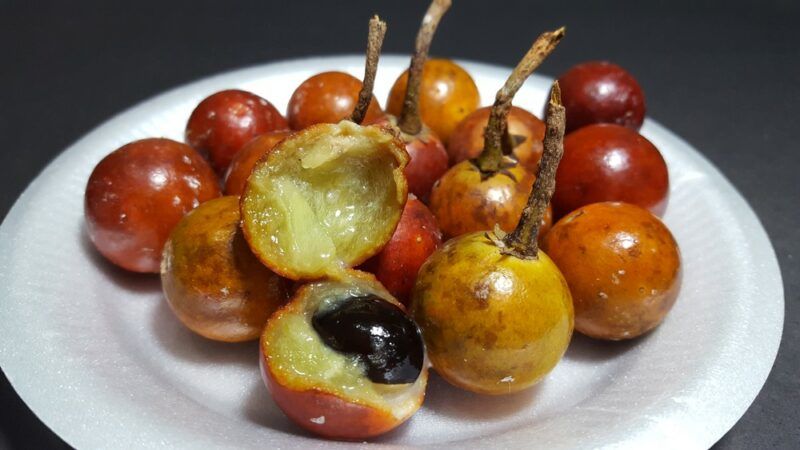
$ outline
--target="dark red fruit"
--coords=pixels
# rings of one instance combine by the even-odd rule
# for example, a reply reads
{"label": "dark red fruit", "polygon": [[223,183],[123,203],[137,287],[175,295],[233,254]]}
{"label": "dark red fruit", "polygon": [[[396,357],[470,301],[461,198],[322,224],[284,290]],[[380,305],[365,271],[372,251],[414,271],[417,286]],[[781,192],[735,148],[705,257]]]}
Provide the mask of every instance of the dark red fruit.
{"label": "dark red fruit", "polygon": [[249,141],[259,135],[272,131],[289,128],[287,121],[270,102],[252,93],[240,90],[225,90],[211,95],[199,103],[189,118],[185,133],[187,142],[201,153],[207,155],[217,173],[223,174],[238,151]]}
{"label": "dark red fruit", "polygon": [[598,124],[585,127],[567,135],[564,141],[564,154],[557,172],[555,193],[552,202],[557,218],[588,204],[607,201],[627,202],[648,209],[655,214],[662,215],[667,205],[669,186],[669,178],[666,163],[658,150],[652,143],[635,131],[618,125],[606,124]]}
{"label": "dark red fruit", "polygon": [[641,127],[645,114],[645,101],[643,92],[635,78],[621,67],[608,62],[586,62],[573,67],[561,76],[558,81],[561,89],[563,103],[566,109],[566,129],[567,133],[587,125],[597,123],[613,123],[637,130]]}

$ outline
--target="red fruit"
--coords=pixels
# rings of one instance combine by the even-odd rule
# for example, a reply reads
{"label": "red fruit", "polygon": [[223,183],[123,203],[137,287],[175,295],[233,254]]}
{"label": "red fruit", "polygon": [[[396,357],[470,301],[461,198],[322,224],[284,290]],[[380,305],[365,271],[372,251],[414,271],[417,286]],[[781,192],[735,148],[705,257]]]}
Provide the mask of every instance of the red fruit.
{"label": "red fruit", "polygon": [[137,272],[159,273],[163,245],[173,228],[185,214],[203,202],[220,196],[218,182],[212,169],[198,153],[187,145],[167,139],[152,138],[133,142],[123,146],[105,157],[94,169],[89,179],[85,193],[85,216],[89,237],[100,253],[113,263],[125,269]]}
{"label": "red fruit", "polygon": [[408,305],[409,296],[415,282],[419,269],[431,253],[441,246],[443,239],[435,217],[425,205],[411,195],[406,204],[395,233],[380,253],[369,260],[364,264],[363,269],[375,274],[376,278],[386,287],[388,291],[406,305]]}
{"label": "red fruit", "polygon": [[252,93],[239,90],[225,90],[211,95],[199,103],[190,116],[185,133],[187,142],[201,153],[207,155],[218,174],[223,174],[236,154],[248,141],[257,136],[271,131],[286,129],[288,125],[286,120],[270,102]]}
{"label": "red fruit", "polygon": [[562,100],[566,109],[566,129],[567,133],[587,125],[597,123],[613,123],[637,130],[641,127],[645,114],[645,103],[643,91],[634,77],[618,65],[607,62],[587,62],[575,66],[562,75],[558,80],[562,94]]}
{"label": "red fruit", "polygon": [[[294,130],[300,130],[319,123],[336,123],[350,117],[357,103],[359,92],[362,87],[362,82],[350,74],[339,72],[325,72],[313,76],[304,81],[293,93],[288,105],[287,115],[290,127]],[[383,113],[377,101],[373,97],[363,123],[368,124],[381,117]]]}
{"label": "red fruit", "polygon": [[606,124],[598,124],[585,127],[567,135],[564,141],[564,154],[557,172],[555,193],[552,202],[557,218],[588,204],[607,201],[617,201],[631,203],[648,209],[656,215],[663,214],[668,200],[669,182],[667,166],[661,154],[653,144],[635,131],[618,125]]}
{"label": "red fruit", "polygon": [[291,131],[285,131],[277,131],[268,133],[258,136],[246,144],[237,154],[229,166],[225,178],[225,195],[242,195],[246,181],[257,162],[280,142],[291,134]]}

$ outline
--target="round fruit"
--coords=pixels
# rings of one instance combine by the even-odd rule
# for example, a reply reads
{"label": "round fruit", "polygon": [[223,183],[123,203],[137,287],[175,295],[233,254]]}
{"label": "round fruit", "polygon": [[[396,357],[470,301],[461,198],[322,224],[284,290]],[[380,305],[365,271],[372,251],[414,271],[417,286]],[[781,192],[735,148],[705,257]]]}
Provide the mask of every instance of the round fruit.
{"label": "round fruit", "polygon": [[428,202],[433,185],[449,168],[447,152],[442,142],[425,127],[422,132],[410,139],[403,136],[406,150],[410,159],[404,171],[407,181],[409,191],[419,197],[424,202]]}
{"label": "round fruit", "polygon": [[[544,138],[545,124],[534,115],[524,109],[512,106],[507,117],[507,125],[514,157],[525,167],[535,173],[542,153],[542,142]],[[449,138],[447,148],[450,164],[454,165],[466,160],[476,158],[484,148],[484,131],[488,123],[491,107],[484,107],[478,109],[466,117],[457,127]]]}
{"label": "round fruit", "polygon": [[218,174],[223,174],[238,151],[254,137],[271,131],[284,129],[288,126],[286,120],[270,102],[252,93],[240,90],[225,90],[211,95],[199,103],[192,113],[186,127],[186,141],[193,147],[202,153],[208,155],[212,165]]}
{"label": "round fruit", "polygon": [[576,329],[582,333],[595,338],[615,340],[635,338],[658,326],[673,305],[679,292],[681,276],[680,254],[675,240],[664,224],[647,210],[630,204],[606,202],[587,205],[562,218],[545,237],[544,248],[563,272],[573,296],[576,319]]}
{"label": "round fruit", "polygon": [[[506,157],[509,168],[505,171],[486,178],[472,161],[464,161],[449,169],[434,187],[431,195],[430,208],[437,220],[445,236],[453,237],[472,232],[492,230],[496,224],[504,231],[509,232],[516,227],[531,191],[535,178],[531,172]],[[545,217],[547,228],[552,222],[551,213],[549,220]]]}
{"label": "round fruit", "polygon": [[389,241],[400,218],[407,194],[406,182],[402,172],[408,159],[403,145],[396,137],[381,128],[373,126],[362,127],[348,120],[335,124],[318,124],[300,131],[285,139],[257,164],[247,182],[241,202],[244,234],[257,257],[276,273],[292,279],[313,279],[339,272],[344,268],[359,264],[375,254]]}
{"label": "round fruit", "polygon": [[666,163],[657,148],[648,140],[634,131],[621,126],[608,124],[598,124],[585,127],[567,135],[564,142],[565,152],[557,174],[557,189],[553,199],[553,204],[558,218],[584,205],[606,201],[620,201],[635,204],[648,209],[661,216],[668,205],[669,179]]}
{"label": "round fruit", "polygon": [[[325,72],[313,76],[301,83],[292,95],[288,105],[288,110],[287,114],[290,127],[294,130],[300,130],[319,123],[336,123],[349,117],[357,104],[359,92],[362,87],[362,82],[352,75],[341,72]],[[370,103],[365,119],[366,124],[378,119],[384,114],[377,101],[373,98]]]}
{"label": "round fruit", "polygon": [[427,367],[423,342],[418,327],[405,313],[400,304],[372,277],[366,274],[350,271],[341,278],[309,283],[299,289],[289,304],[277,311],[268,322],[260,341],[262,374],[273,399],[286,415],[303,428],[323,436],[342,439],[364,439],[387,432],[408,419],[421,406],[427,381]]}
{"label": "round fruit", "polygon": [[413,287],[420,267],[430,255],[434,251],[442,245],[442,234],[434,216],[426,206],[413,196],[409,196],[399,223],[391,239],[382,250],[363,265],[363,269],[375,274],[376,278],[397,298],[408,306],[411,291]]}
{"label": "round fruit", "polygon": [[563,355],[570,341],[573,327],[573,309],[569,290],[556,265],[541,251],[536,259],[527,260],[508,256],[483,232],[465,235],[449,241],[431,256],[421,269],[413,292],[412,315],[421,327],[433,366],[440,375],[454,385],[475,392],[489,394],[508,394],[532,386],[553,368]]}
{"label": "round fruit", "polygon": [[563,101],[567,112],[567,133],[590,124],[599,123],[611,123],[637,130],[641,127],[645,114],[645,101],[643,92],[635,78],[619,66],[608,62],[586,62],[573,67],[561,76],[558,80],[562,90]]}
{"label": "round fruit", "polygon": [[472,233],[455,238],[433,253],[420,270],[412,295],[412,314],[421,328],[432,364],[439,374],[454,385],[474,392],[490,394],[506,394],[530,387],[551,371],[564,354],[571,338],[574,322],[574,313],[569,289],[559,269],[536,244],[541,222],[554,189],[556,169],[563,150],[564,110],[560,104],[557,83],[553,88],[547,112],[546,138],[538,176],[519,223],[512,233],[506,234],[501,231]]}
{"label": "round fruit", "polygon": [[163,246],[173,228],[185,214],[202,203],[220,195],[217,179],[212,169],[198,153],[187,145],[167,139],[152,138],[137,141],[124,145],[107,156],[95,167],[88,181],[85,193],[85,217],[89,237],[99,252],[113,263],[125,269],[137,272],[158,273]]}
{"label": "round fruit", "polygon": [[291,131],[275,131],[258,136],[253,139],[244,146],[237,154],[229,166],[225,178],[225,195],[241,195],[244,190],[245,183],[256,163],[278,143],[290,135]]}
{"label": "round fruit", "polygon": [[[480,105],[480,96],[476,85],[469,73],[456,63],[446,59],[428,59],[424,64],[419,96],[421,120],[445,143],[457,124]],[[408,82],[408,71],[405,71],[395,82],[391,89],[387,103],[387,112],[397,116],[401,115]]]}
{"label": "round fruit", "polygon": [[161,270],[162,287],[169,305],[180,321],[193,331],[207,338],[227,342],[237,342],[255,339],[259,336],[269,316],[288,299],[284,280],[268,270],[253,256],[239,228],[240,217],[238,197],[228,196],[206,202],[186,215],[173,230],[164,248]]}

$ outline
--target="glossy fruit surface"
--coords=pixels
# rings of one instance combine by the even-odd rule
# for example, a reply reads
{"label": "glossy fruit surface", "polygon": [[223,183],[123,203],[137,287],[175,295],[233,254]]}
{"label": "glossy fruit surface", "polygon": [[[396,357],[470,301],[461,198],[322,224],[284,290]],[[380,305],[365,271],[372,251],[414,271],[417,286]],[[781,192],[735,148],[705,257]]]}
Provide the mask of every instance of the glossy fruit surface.
{"label": "glossy fruit surface", "polygon": [[377,253],[389,241],[400,218],[407,196],[407,186],[402,172],[408,160],[403,144],[397,137],[381,128],[373,126],[359,126],[347,120],[336,124],[318,124],[296,133],[284,140],[257,164],[247,182],[241,202],[244,233],[251,247],[262,262],[279,274],[295,280],[319,278],[359,264]]}
{"label": "glossy fruit surface", "polygon": [[562,270],[573,296],[576,319],[576,329],[582,333],[595,338],[616,340],[634,338],[656,327],[664,318],[675,302],[680,287],[681,271],[680,254],[675,240],[664,224],[648,211],[634,205],[608,202],[589,205],[571,213],[556,223],[544,240],[544,249]]}
{"label": "glossy fruit surface", "polygon": [[436,371],[452,384],[474,392],[489,394],[508,394],[532,386],[551,370],[562,357],[570,341],[573,327],[573,309],[569,291],[562,275],[553,262],[541,251],[537,259],[527,260],[501,254],[499,249],[482,231],[459,237],[449,241],[429,258],[420,271],[413,293],[412,314],[422,330],[429,357]]}
{"label": "glossy fruit surface", "polygon": [[586,62],[573,67],[561,76],[558,81],[560,86],[567,117],[566,125],[568,133],[590,124],[599,123],[611,123],[637,130],[641,127],[645,114],[645,101],[643,91],[634,77],[618,65],[607,62]]}
{"label": "glossy fruit surface", "polygon": [[291,131],[277,131],[259,135],[246,144],[237,154],[229,166],[225,178],[225,195],[242,195],[246,181],[256,163],[278,143],[290,135]]}
{"label": "glossy fruit surface", "polygon": [[[451,168],[434,187],[431,195],[430,208],[436,218],[443,233],[449,238],[472,232],[493,230],[496,223],[504,231],[509,232],[515,229],[532,188],[535,178],[527,169],[507,159],[506,163],[509,167],[507,173],[499,172],[483,180],[480,170],[470,161],[464,161]],[[545,232],[552,222],[552,212],[547,213],[544,224]]]}
{"label": "glossy fruit surface", "polygon": [[162,286],[168,303],[175,314],[188,328],[205,337],[220,341],[237,342],[255,339],[260,335],[269,316],[288,299],[286,282],[262,265],[249,249],[239,227],[240,218],[238,197],[229,196],[207,201],[185,216],[173,230],[165,246],[161,271]]}
{"label": "glossy fruit surface", "polygon": [[[450,135],[461,120],[480,106],[480,96],[476,85],[469,73],[456,63],[446,59],[430,59],[425,62],[419,94],[420,112],[422,120],[443,142],[447,142]],[[387,103],[387,112],[397,116],[401,115],[408,79],[407,69],[395,82],[391,89]]]}
{"label": "glossy fruit surface", "polygon": [[622,126],[607,124],[597,124],[588,126],[567,135],[564,141],[564,155],[558,169],[556,190],[552,203],[559,217],[582,206],[602,201],[620,201],[635,204],[648,209],[658,215],[662,215],[667,206],[669,190],[669,178],[667,166],[660,152],[651,142],[636,132]]}
{"label": "glossy fruit surface", "polygon": [[[352,75],[342,72],[333,71],[320,73],[309,78],[299,85],[292,95],[288,105],[287,114],[290,127],[294,130],[300,130],[315,124],[326,123],[336,123],[350,117],[357,103],[359,91],[362,87],[362,82]],[[377,101],[373,98],[367,111],[364,123],[370,123],[384,115]]]}
{"label": "glossy fruit surface", "polygon": [[447,152],[441,141],[431,133],[427,133],[406,142],[406,150],[409,155],[410,160],[404,171],[408,183],[409,191],[419,197],[423,202],[427,202],[434,184],[449,168]]}
{"label": "glossy fruit surface", "polygon": [[119,148],[100,161],[93,171],[88,181],[85,193],[85,218],[89,237],[99,252],[116,265],[131,271],[159,273],[162,250],[171,230],[185,214],[204,202],[220,195],[217,178],[209,165],[197,152],[187,145],[167,139],[151,138],[133,142]]}
{"label": "glossy fruit surface", "polygon": [[374,274],[390,293],[408,306],[409,297],[417,277],[418,270],[424,262],[442,243],[442,233],[439,228],[435,217],[425,205],[413,196],[409,196],[399,223],[391,239],[382,250],[363,265],[363,269]]}
{"label": "glossy fruit surface", "polygon": [[225,90],[214,94],[201,101],[192,113],[187,124],[185,135],[187,143],[203,154],[207,155],[212,165],[219,175],[223,174],[238,151],[255,136],[272,131],[288,128],[286,120],[272,104],[263,98],[250,92],[239,90]]}
{"label": "glossy fruit surface", "polygon": [[[419,356],[424,350],[417,327],[402,311],[402,307],[372,276],[349,270],[343,277],[308,283],[299,289],[289,304],[277,311],[268,322],[260,341],[262,374],[275,403],[298,425],[319,435],[341,439],[363,439],[387,432],[409,418],[421,405],[427,380],[427,367],[423,364],[416,369]],[[396,356],[406,354],[409,358],[399,358],[403,376],[393,380],[408,382],[388,384],[373,381],[369,375],[370,370],[382,366],[376,378],[385,378],[396,366],[387,365],[387,356]],[[352,328],[364,326],[368,321],[387,333],[384,339],[375,339]],[[358,351],[353,351],[354,342],[342,335],[355,334],[365,345]],[[333,338],[349,348],[341,352],[331,345],[331,334],[338,334]],[[394,347],[388,353],[374,352],[381,346]],[[378,364],[363,364],[370,353]],[[336,327],[334,315],[346,326]]]}
{"label": "glossy fruit surface", "polygon": [[[524,109],[512,106],[507,117],[508,129],[514,145],[513,152],[514,157],[525,167],[529,169],[532,173],[536,173],[543,149],[542,144],[545,131],[545,124],[537,117]],[[448,141],[447,149],[451,165],[477,157],[484,148],[484,130],[487,124],[491,107],[484,107],[478,109],[466,117],[456,128]]]}

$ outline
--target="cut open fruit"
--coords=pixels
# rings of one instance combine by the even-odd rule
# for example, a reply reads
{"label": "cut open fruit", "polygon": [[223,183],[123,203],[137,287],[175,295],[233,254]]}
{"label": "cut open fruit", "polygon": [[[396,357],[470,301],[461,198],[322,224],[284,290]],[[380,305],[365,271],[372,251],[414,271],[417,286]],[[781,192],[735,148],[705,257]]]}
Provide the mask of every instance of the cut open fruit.
{"label": "cut open fruit", "polygon": [[386,129],[373,126],[361,126],[349,121],[343,121],[338,124],[321,124],[312,126],[284,140],[256,165],[247,182],[241,201],[244,234],[253,251],[263,263],[279,274],[292,279],[314,279],[342,272],[346,268],[355,266],[378,252],[391,237],[400,217],[407,194],[407,184],[402,172],[409,158],[401,141]]}
{"label": "cut open fruit", "polygon": [[[369,297],[375,300],[387,302],[386,308],[397,310],[413,328],[413,336],[419,336],[418,348],[400,349],[410,355],[425,353],[418,329],[404,313],[402,305],[395,299],[370,274],[349,270],[338,277],[306,284],[298,290],[293,299],[270,318],[260,340],[262,375],[276,403],[297,424],[319,435],[343,439],[361,439],[381,434],[394,428],[410,417],[422,404],[428,374],[427,361],[418,361],[418,376],[392,384],[372,381],[366,360],[357,354],[340,352],[332,348],[312,324],[319,315],[353,303],[354,299]],[[392,342],[409,342],[400,338]],[[386,328],[397,330],[391,323]]]}

